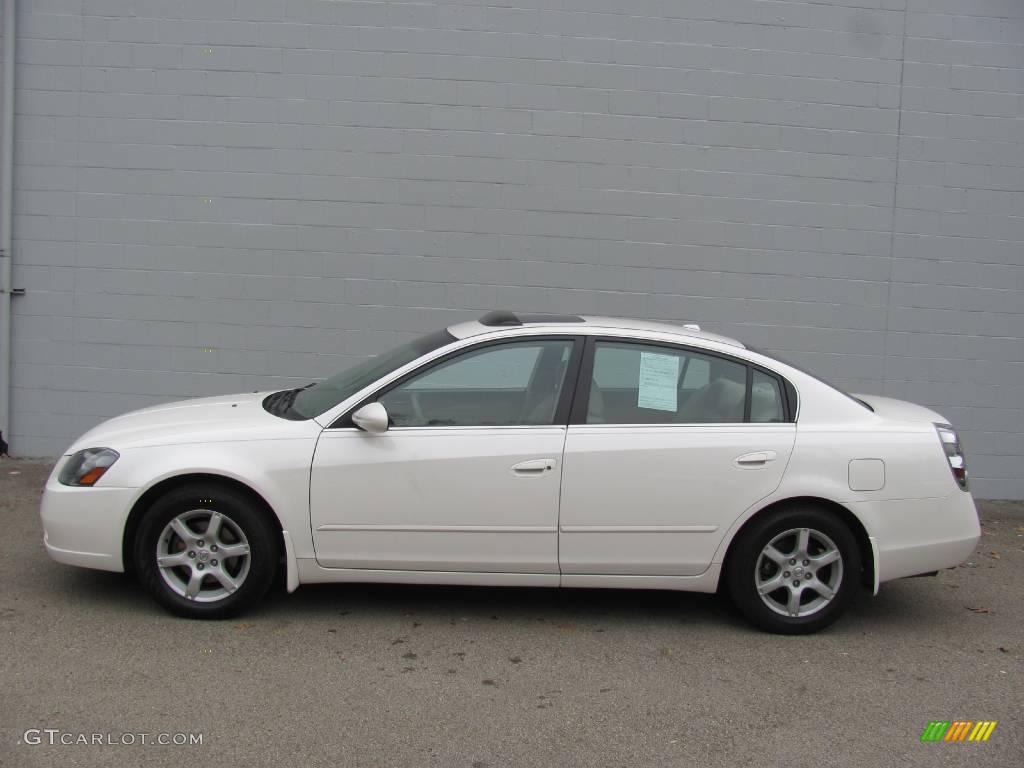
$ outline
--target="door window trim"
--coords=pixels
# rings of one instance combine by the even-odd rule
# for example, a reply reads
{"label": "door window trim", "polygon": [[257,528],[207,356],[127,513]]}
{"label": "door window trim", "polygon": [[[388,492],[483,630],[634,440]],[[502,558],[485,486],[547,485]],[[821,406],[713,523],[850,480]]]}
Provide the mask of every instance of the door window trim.
{"label": "door window trim", "polygon": [[531,429],[567,426],[571,406],[575,392],[584,351],[584,337],[572,334],[537,334],[494,339],[461,347],[437,357],[387,383],[359,400],[328,426],[328,430],[349,429],[358,429],[351,419],[353,413],[366,404],[377,401],[410,380],[465,354],[476,353],[494,347],[540,341],[567,341],[571,343],[569,360],[552,423],[540,425],[433,425],[390,427],[388,431],[494,429]]}
{"label": "door window trim", "polygon": [[[659,340],[634,337],[619,337],[603,335],[591,335],[586,338],[569,420],[570,426],[580,426],[606,428],[629,427],[698,427],[703,428],[725,426],[777,426],[785,424],[795,424],[796,406],[795,388],[783,376],[757,363],[700,347]],[[622,423],[588,424],[586,420],[592,382],[597,343],[661,347],[688,354],[694,354],[710,357],[745,366],[746,385],[744,409],[744,420],[740,422],[657,422],[630,424]],[[754,369],[777,381],[784,416],[781,422],[750,422],[750,416],[752,401],[751,392]]]}

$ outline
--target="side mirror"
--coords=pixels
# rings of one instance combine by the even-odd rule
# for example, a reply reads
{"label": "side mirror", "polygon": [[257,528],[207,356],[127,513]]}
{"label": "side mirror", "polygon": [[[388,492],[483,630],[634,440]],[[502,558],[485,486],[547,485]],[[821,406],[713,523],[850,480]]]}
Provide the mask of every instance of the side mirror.
{"label": "side mirror", "polygon": [[369,433],[383,433],[387,431],[389,427],[389,416],[384,406],[378,402],[373,402],[363,406],[353,413],[351,418],[354,424],[359,428]]}

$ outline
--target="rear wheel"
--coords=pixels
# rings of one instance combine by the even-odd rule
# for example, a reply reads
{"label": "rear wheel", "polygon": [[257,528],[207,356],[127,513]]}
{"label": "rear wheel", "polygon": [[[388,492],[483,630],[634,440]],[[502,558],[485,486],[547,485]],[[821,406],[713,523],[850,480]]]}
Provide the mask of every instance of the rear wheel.
{"label": "rear wheel", "polygon": [[232,489],[213,485],[189,485],[171,491],[153,505],[141,522],[135,544],[135,562],[141,581],[159,603],[175,614],[191,618],[219,619],[238,614],[263,597],[272,583],[279,551],[278,534],[263,511],[250,498]]}
{"label": "rear wheel", "polygon": [[770,632],[786,634],[800,634],[816,632],[832,623],[846,610],[856,594],[860,578],[861,562],[856,540],[844,522],[822,509],[811,507],[779,510],[754,521],[741,535],[729,557],[726,576],[729,592],[740,612],[755,625]]}

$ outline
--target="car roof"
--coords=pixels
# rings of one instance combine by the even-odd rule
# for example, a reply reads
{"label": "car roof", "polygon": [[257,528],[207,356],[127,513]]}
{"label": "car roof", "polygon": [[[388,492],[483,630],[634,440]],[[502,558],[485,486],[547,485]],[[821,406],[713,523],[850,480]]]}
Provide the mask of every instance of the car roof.
{"label": "car roof", "polygon": [[745,349],[744,344],[735,339],[701,330],[698,325],[690,323],[677,323],[627,318],[616,318],[603,316],[518,313],[507,311],[494,311],[486,314],[478,319],[455,324],[447,328],[448,332],[459,339],[499,332],[504,330],[526,327],[567,332],[582,330],[588,334],[603,331],[613,332],[619,330],[639,331],[660,334],[669,334],[690,339],[701,339]]}

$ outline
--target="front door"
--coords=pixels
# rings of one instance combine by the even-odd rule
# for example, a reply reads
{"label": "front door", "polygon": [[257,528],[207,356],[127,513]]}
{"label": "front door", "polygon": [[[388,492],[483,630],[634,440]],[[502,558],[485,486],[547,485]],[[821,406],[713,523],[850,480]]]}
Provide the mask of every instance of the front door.
{"label": "front door", "polygon": [[564,456],[560,533],[560,562],[563,575],[594,574],[689,576],[705,571],[730,525],[743,511],[778,488],[793,446],[796,426],[789,421],[778,378],[732,358],[672,346],[597,340],[581,371],[581,397],[587,397],[586,408],[569,428]]}
{"label": "front door", "polygon": [[311,517],[317,560],[324,567],[459,572],[558,574],[557,526],[562,452],[565,440],[569,390],[566,383],[576,344],[572,338],[533,337],[518,340],[486,343],[453,354],[402,379],[375,397],[388,411],[391,427],[383,434],[370,434],[349,426],[324,431],[315,452],[311,477]]}

